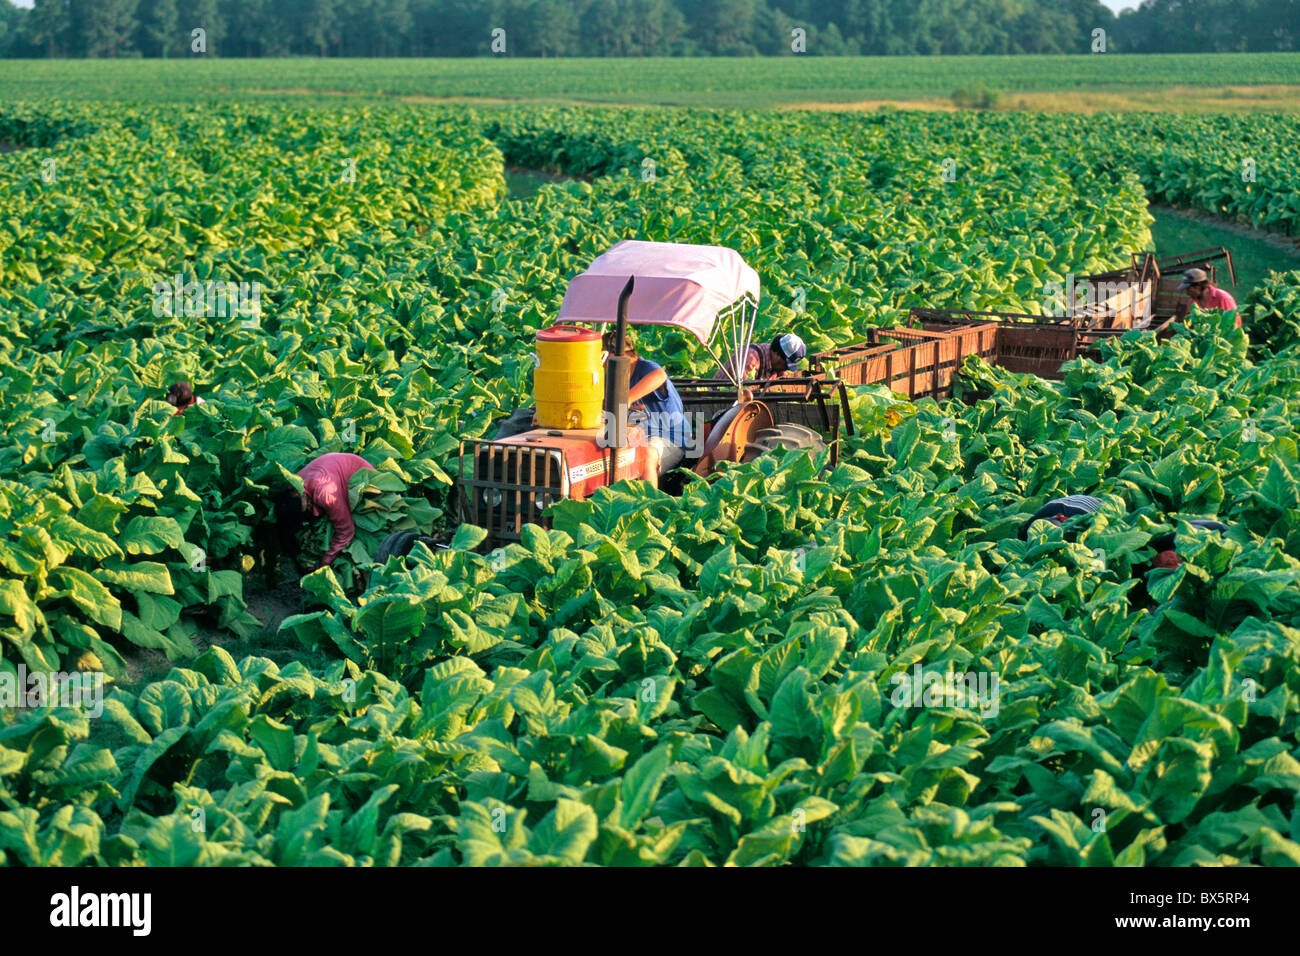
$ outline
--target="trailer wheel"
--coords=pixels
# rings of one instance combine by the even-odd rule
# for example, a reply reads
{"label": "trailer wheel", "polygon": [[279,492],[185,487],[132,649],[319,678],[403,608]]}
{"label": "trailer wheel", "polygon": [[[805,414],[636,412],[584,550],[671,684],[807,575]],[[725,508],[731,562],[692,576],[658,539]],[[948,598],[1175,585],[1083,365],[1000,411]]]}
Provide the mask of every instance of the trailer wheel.
{"label": "trailer wheel", "polygon": [[759,455],[776,451],[804,449],[814,453],[826,450],[826,442],[818,433],[804,426],[787,423],[783,423],[772,427],[759,430],[754,436],[747,448],[744,457],[748,461]]}

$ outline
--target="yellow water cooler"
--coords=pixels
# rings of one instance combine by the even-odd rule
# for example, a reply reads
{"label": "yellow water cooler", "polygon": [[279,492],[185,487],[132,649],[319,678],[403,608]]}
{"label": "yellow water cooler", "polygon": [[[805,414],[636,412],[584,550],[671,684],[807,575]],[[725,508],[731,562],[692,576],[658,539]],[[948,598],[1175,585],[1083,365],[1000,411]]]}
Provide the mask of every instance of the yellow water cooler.
{"label": "yellow water cooler", "polygon": [[600,333],[572,325],[557,325],[537,332],[536,339],[534,393],[539,427],[555,429],[587,429],[599,427],[604,393],[604,383]]}

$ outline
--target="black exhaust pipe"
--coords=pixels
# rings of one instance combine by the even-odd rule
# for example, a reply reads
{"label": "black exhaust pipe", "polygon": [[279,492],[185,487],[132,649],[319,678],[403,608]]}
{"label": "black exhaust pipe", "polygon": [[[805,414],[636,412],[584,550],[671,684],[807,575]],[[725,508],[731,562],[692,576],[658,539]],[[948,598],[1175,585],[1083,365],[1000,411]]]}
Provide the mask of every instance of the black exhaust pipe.
{"label": "black exhaust pipe", "polygon": [[617,479],[618,450],[627,446],[628,399],[633,362],[625,356],[628,302],[634,287],[634,276],[629,278],[618,299],[615,335],[615,348],[608,357],[605,372],[605,385],[604,420],[607,428],[605,436],[608,443],[610,459],[608,468],[609,484],[613,484]]}

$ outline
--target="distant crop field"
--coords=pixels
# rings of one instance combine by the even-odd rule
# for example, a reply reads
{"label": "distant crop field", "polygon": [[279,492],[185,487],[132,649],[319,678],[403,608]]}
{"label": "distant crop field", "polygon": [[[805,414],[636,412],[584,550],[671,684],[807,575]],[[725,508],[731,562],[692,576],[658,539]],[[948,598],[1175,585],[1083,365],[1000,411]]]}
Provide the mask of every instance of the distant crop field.
{"label": "distant crop field", "polygon": [[1300,53],[1271,54],[840,58],[696,59],[661,58],[611,61],[598,59],[368,59],[0,61],[0,85],[10,97],[168,101],[237,97],[336,96],[558,101],[720,107],[900,103],[926,106],[947,105],[954,89],[982,84],[1003,94],[1002,107],[1055,110],[1144,108],[1217,109],[1296,109],[1300,102]]}

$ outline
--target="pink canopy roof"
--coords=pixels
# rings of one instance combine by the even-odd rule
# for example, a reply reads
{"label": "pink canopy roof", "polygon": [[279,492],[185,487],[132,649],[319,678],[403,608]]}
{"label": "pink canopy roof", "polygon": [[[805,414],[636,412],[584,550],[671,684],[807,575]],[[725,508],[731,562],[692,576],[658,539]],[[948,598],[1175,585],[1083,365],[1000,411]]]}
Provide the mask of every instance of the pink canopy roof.
{"label": "pink canopy roof", "polygon": [[580,322],[615,322],[618,298],[629,276],[635,276],[634,290],[628,302],[628,323],[673,325],[689,331],[707,346],[718,313],[748,294],[756,305],[760,295],[760,279],[735,250],[726,247],[627,240],[620,242],[593,261],[589,268],[571,281],[558,314],[559,321]]}

